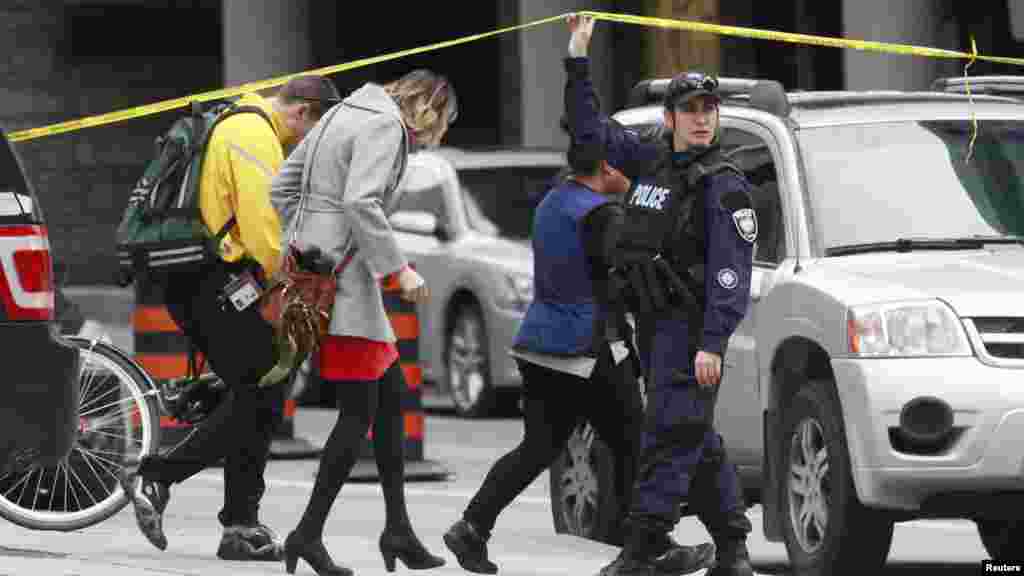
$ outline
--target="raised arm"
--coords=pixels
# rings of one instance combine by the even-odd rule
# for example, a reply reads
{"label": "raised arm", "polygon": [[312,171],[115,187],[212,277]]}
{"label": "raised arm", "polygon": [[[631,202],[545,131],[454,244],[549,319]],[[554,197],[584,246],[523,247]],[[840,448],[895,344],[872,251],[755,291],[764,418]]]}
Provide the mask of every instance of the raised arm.
{"label": "raised arm", "polygon": [[[564,60],[567,77],[565,92],[565,103],[566,119],[571,137],[578,141],[595,140],[605,142],[608,147],[610,156],[626,160],[618,164],[630,166],[643,166],[656,159],[659,153],[659,142],[652,140],[643,140],[634,132],[627,129],[601,112],[599,99],[590,76],[590,60],[587,54],[594,22],[591,16],[569,16],[568,23],[571,34],[569,45],[569,57]],[[632,178],[642,176],[627,168],[626,175]]]}

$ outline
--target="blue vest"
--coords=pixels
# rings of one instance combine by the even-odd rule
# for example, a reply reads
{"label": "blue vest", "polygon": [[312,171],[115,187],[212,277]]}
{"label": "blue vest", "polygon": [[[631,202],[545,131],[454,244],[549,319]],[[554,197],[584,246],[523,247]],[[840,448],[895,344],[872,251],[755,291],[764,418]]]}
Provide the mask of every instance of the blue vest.
{"label": "blue vest", "polygon": [[539,353],[562,356],[577,356],[589,354],[593,347],[593,330],[596,315],[600,313],[595,300],[589,274],[589,268],[582,241],[582,221],[590,211],[612,200],[570,180],[551,190],[537,207],[534,217],[532,240],[534,263],[534,298],[529,307],[513,344],[514,348]]}

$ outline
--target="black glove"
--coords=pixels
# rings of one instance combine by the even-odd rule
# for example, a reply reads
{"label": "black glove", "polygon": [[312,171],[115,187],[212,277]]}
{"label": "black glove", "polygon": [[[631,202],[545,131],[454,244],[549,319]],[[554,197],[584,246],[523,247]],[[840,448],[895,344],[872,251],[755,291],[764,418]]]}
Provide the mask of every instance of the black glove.
{"label": "black glove", "polygon": [[179,421],[191,424],[198,423],[207,417],[225,398],[228,392],[226,384],[218,377],[212,374],[208,374],[196,379],[192,379],[179,382],[180,388],[165,395],[166,405],[169,415]]}

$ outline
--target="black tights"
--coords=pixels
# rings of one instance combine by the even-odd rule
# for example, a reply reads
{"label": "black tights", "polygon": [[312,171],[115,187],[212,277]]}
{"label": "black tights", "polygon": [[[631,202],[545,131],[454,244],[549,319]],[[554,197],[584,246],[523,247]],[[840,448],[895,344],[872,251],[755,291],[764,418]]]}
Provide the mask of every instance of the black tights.
{"label": "black tights", "polygon": [[401,400],[406,384],[400,365],[395,361],[379,381],[324,381],[322,385],[336,387],[339,416],[322,453],[319,470],[309,502],[296,530],[308,541],[321,538],[329,511],[359,456],[363,440],[372,421],[374,451],[385,500],[387,529],[408,529],[409,523],[404,496],[403,418],[401,412]]}

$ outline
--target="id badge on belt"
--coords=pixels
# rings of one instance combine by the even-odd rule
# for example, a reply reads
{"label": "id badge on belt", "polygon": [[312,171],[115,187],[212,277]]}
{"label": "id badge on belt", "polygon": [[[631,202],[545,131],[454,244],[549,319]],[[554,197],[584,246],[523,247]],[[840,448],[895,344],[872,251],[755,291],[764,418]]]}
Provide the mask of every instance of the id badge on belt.
{"label": "id badge on belt", "polygon": [[242,311],[246,309],[259,299],[261,294],[261,288],[251,273],[246,271],[237,276],[232,275],[231,280],[223,287],[224,297],[229,301],[236,311]]}

